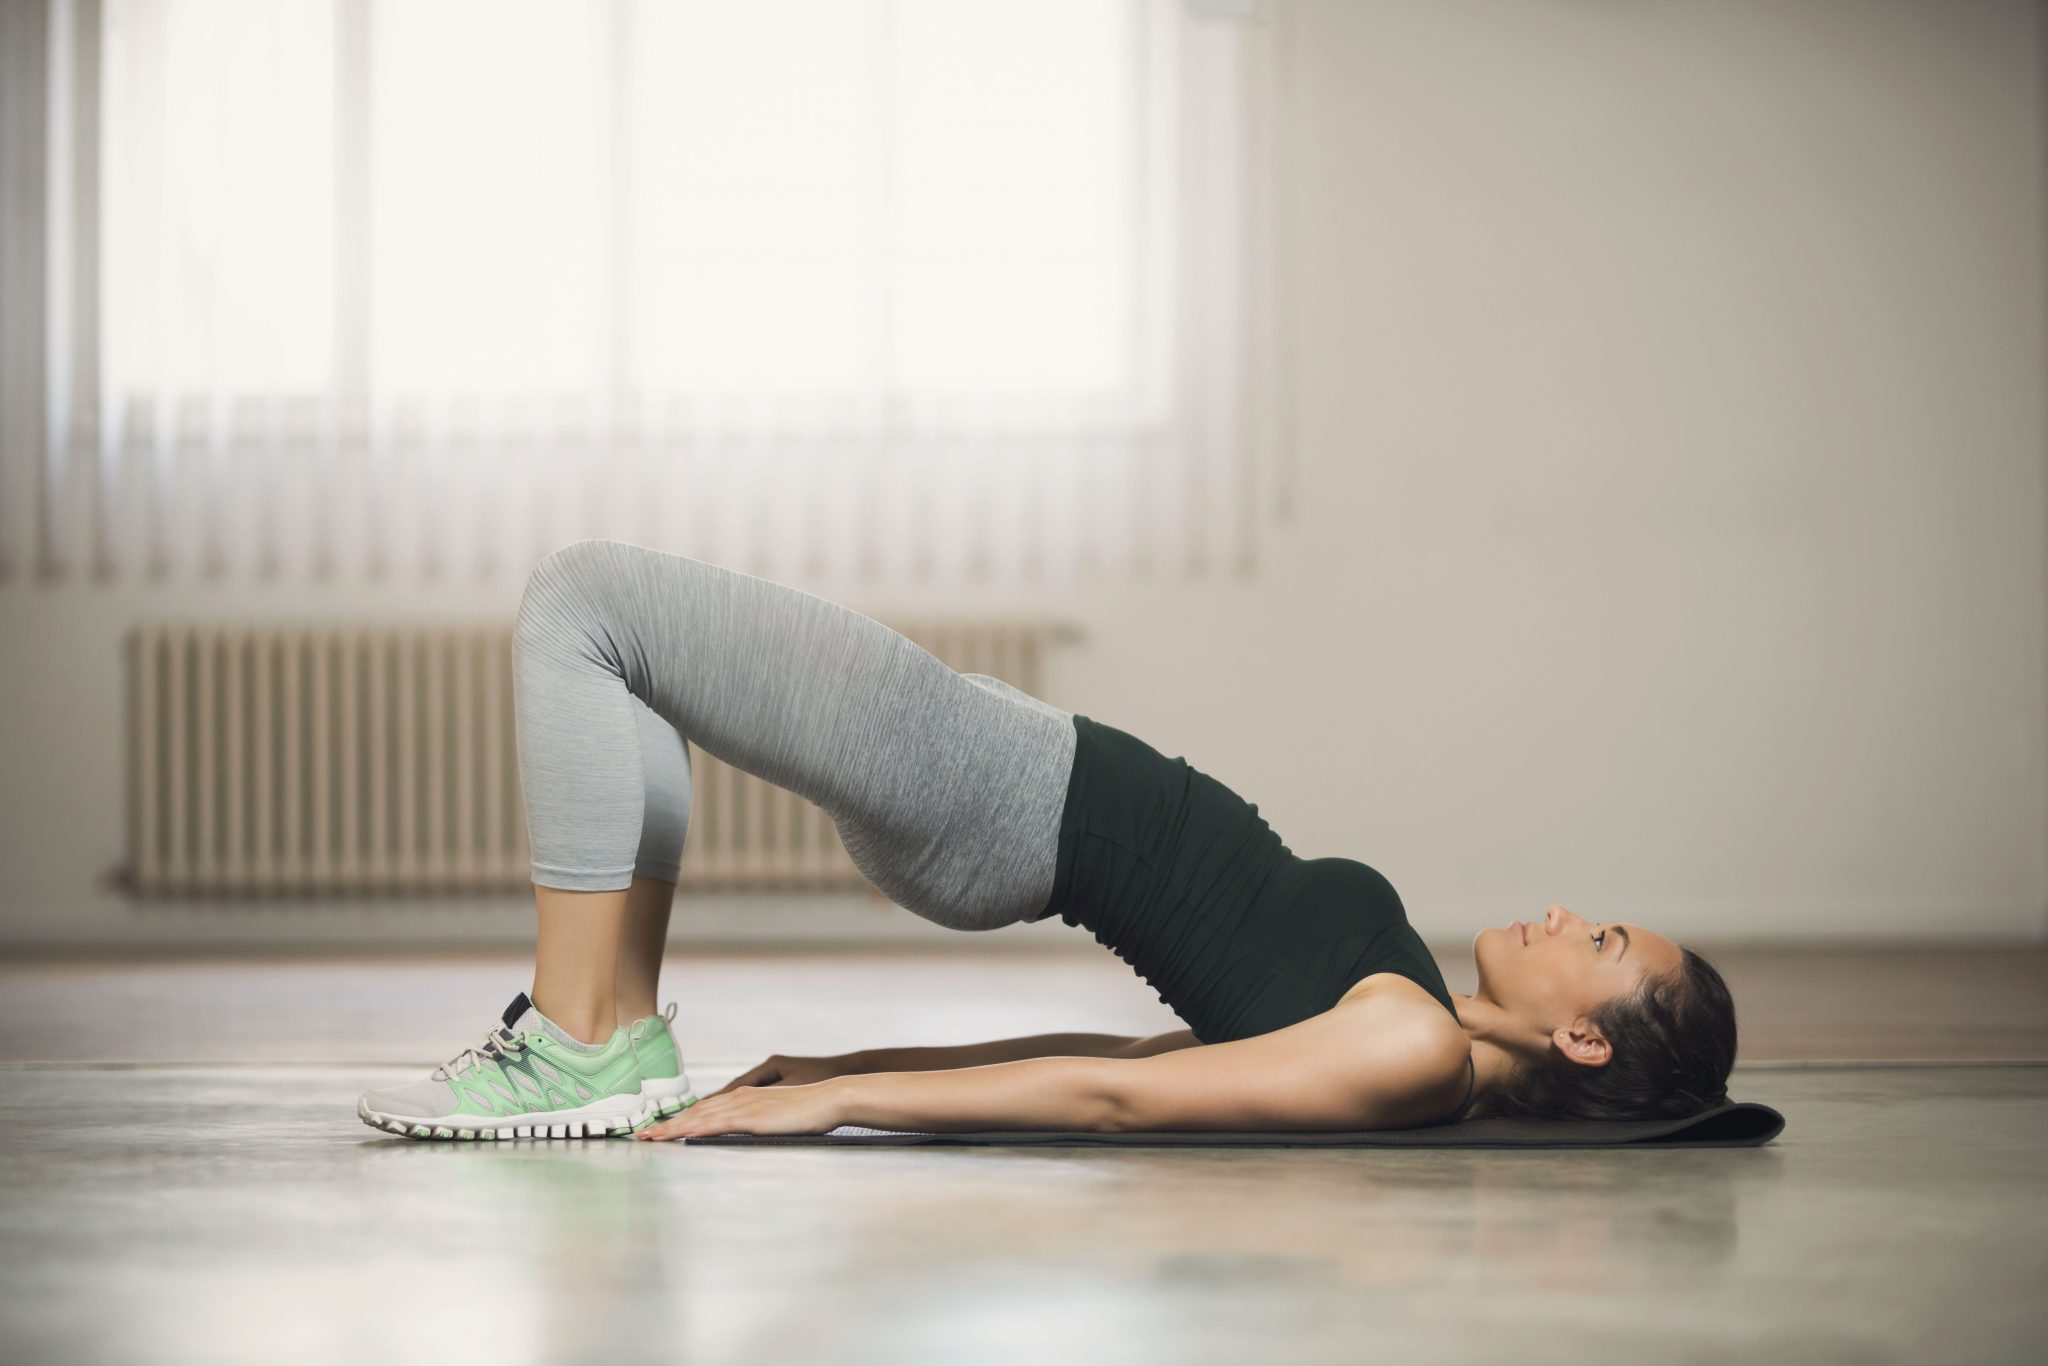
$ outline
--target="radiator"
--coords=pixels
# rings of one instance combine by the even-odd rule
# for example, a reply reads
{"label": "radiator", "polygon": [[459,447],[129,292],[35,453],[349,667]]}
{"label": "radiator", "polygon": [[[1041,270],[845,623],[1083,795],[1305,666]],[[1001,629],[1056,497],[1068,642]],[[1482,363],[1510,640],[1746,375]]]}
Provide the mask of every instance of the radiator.
{"label": "radiator", "polygon": [[[147,896],[263,896],[495,892],[528,886],[530,874],[513,723],[510,626],[149,624],[132,628],[125,640],[127,852],[116,879],[131,894]],[[824,812],[805,799],[716,760],[692,743],[693,810],[678,886],[698,889],[852,890],[867,887]],[[1048,646],[1074,634],[1070,627],[1038,621],[897,623],[893,626],[959,672],[988,674],[1036,695]]]}

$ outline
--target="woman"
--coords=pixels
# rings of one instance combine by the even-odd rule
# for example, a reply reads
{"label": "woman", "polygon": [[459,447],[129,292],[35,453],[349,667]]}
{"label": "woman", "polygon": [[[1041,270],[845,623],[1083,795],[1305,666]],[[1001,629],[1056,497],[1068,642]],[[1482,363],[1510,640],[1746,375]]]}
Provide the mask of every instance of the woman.
{"label": "woman", "polygon": [[[535,976],[484,1040],[413,1084],[362,1096],[364,1122],[413,1137],[472,1138],[813,1133],[848,1124],[894,1129],[1351,1130],[1422,1125],[1487,1114],[1628,1118],[1685,1115],[1722,1102],[1736,1042],[1732,1001],[1707,961],[1637,924],[1592,924],[1563,908],[1476,936],[1477,991],[1450,994],[1385,878],[1353,859],[1296,857],[1249,804],[1214,779],[1119,729],[1055,707],[985,675],[961,675],[881,622],[795,588],[691,558],[609,540],[584,540],[547,555],[529,577],[513,638],[515,717],[539,920]],[[690,815],[687,737],[724,761],[798,793],[827,811],[860,871],[896,903],[952,929],[981,930],[1059,915],[1126,959],[1190,1027],[1146,1039],[1063,1033],[987,1044],[770,1059],[699,1103],[655,994],[675,879]]]}

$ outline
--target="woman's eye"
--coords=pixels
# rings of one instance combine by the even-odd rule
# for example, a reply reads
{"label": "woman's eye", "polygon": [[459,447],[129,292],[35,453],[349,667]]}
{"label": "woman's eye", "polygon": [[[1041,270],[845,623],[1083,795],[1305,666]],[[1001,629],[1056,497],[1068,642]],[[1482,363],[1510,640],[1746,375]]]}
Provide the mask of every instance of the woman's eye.
{"label": "woman's eye", "polygon": [[1596,953],[1604,950],[1604,942],[1609,932],[1602,930],[1595,935],[1594,940],[1596,947]]}

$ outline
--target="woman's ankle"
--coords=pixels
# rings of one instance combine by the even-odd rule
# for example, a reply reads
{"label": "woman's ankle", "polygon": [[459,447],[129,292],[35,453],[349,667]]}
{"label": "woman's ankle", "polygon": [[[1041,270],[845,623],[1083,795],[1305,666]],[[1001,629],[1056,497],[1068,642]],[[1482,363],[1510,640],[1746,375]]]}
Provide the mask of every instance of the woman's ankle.
{"label": "woman's ankle", "polygon": [[630,1002],[621,999],[615,1009],[614,1020],[617,1027],[628,1028],[641,1019],[661,1013],[650,997],[649,999]]}
{"label": "woman's ankle", "polygon": [[616,1009],[613,1002],[571,1002],[558,1007],[545,1000],[537,991],[530,996],[536,1009],[551,1022],[575,1039],[586,1044],[601,1045],[609,1040],[618,1026],[615,1020]]}

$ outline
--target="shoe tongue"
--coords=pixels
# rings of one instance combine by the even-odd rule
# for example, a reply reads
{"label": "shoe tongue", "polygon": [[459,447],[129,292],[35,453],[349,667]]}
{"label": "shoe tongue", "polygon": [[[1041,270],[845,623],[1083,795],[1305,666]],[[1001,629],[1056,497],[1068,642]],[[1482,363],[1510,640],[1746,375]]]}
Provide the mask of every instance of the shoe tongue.
{"label": "shoe tongue", "polygon": [[503,1026],[514,1035],[541,1028],[539,1012],[535,1009],[527,992],[521,990],[508,1006],[501,1017]]}
{"label": "shoe tongue", "polygon": [[595,1046],[582,1043],[537,1010],[527,993],[522,991],[509,1004],[501,1018],[505,1028],[516,1037],[531,1034],[544,1034],[574,1051],[588,1052],[595,1051]]}

